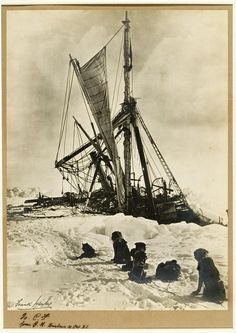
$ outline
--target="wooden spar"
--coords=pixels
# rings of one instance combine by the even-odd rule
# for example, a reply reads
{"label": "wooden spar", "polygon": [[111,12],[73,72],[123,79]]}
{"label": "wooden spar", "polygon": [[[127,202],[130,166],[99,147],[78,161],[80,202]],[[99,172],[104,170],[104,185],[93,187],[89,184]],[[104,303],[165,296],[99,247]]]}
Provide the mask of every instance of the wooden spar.
{"label": "wooden spar", "polygon": [[127,110],[129,115],[126,120],[123,126],[124,132],[124,150],[125,172],[125,185],[126,203],[125,207],[126,209],[126,213],[130,213],[130,201],[132,193],[131,180],[131,123],[132,123],[134,130],[138,149],[140,160],[142,167],[146,190],[148,201],[148,205],[150,213],[150,216],[155,217],[155,209],[153,201],[152,192],[148,172],[141,138],[138,126],[136,122],[135,102],[133,98],[130,94],[130,72],[132,68],[132,58],[129,31],[130,29],[128,16],[126,11],[125,18],[123,22],[125,26],[124,33],[124,85],[125,83],[123,109]]}
{"label": "wooden spar", "polygon": [[[92,143],[91,141],[89,141],[83,145],[75,150],[71,153],[66,156],[60,160],[55,162],[55,167],[58,168],[62,166],[63,166],[63,164],[67,162],[77,155],[82,152],[93,144]],[[92,138],[94,139],[90,139],[94,142],[97,142],[97,140],[96,138]]]}
{"label": "wooden spar", "polygon": [[148,206],[151,217],[155,217],[156,214],[153,199],[151,187],[145,158],[144,153],[143,146],[138,126],[136,120],[136,113],[135,107],[136,103],[133,98],[130,94],[130,72],[132,68],[132,62],[131,45],[129,33],[130,28],[129,24],[130,22],[128,18],[127,11],[125,15],[125,19],[123,22],[125,26],[124,35],[124,80],[125,84],[124,99],[123,108],[128,108],[129,116],[126,121],[124,127],[124,149],[125,171],[125,180],[126,202],[126,212],[130,213],[130,199],[132,194],[131,179],[131,123],[132,123],[134,130],[136,140],[145,183],[146,190],[148,201]]}
{"label": "wooden spar", "polygon": [[[125,191],[125,212],[130,213],[130,206],[131,186],[131,180],[130,182],[131,174],[131,139],[130,120],[131,114],[129,114],[123,126],[124,134],[124,159],[125,163],[124,170],[125,175],[124,179]],[[130,92],[130,53],[129,55],[130,42],[129,29],[130,29],[128,16],[126,10],[125,16],[125,20],[121,22],[125,25],[124,34],[124,79],[124,98],[123,109],[127,109],[129,112]]]}
{"label": "wooden spar", "polygon": [[88,196],[86,201],[86,205],[87,207],[92,193],[92,192],[95,182],[96,178],[98,174],[98,170],[100,165],[100,160],[99,160],[94,173],[92,181],[90,185]]}
{"label": "wooden spar", "polygon": [[130,39],[129,35],[130,25],[129,27],[130,20],[129,22],[127,11],[125,13],[125,20],[121,22],[125,25],[124,34],[124,44],[123,48],[124,54],[124,79],[125,85],[124,98],[125,102],[129,102],[130,92],[130,57],[129,53]]}
{"label": "wooden spar", "polygon": [[102,151],[100,146],[97,141],[93,140],[88,134],[82,126],[76,119],[73,115],[74,120],[76,124],[82,131],[90,142],[94,147],[96,151],[100,154],[102,153]]}
{"label": "wooden spar", "polygon": [[96,152],[95,153],[94,151],[90,153],[91,158],[93,163],[95,164],[96,168],[96,173],[98,173],[101,182],[102,188],[103,186],[104,191],[111,191],[110,183],[109,183],[105,173],[100,164],[100,157],[98,160]]}
{"label": "wooden spar", "polygon": [[92,127],[95,139],[97,139],[97,136],[94,125],[91,121],[91,127]]}
{"label": "wooden spar", "polygon": [[[82,126],[76,119],[77,118],[73,117],[77,126],[81,129],[87,138],[91,143],[94,147],[97,152],[97,154],[94,152],[93,151],[90,155],[92,159],[93,163],[96,163],[95,156],[94,154],[99,155],[102,157],[104,157],[103,153],[98,141],[96,142],[91,138]],[[100,165],[98,171],[102,186],[103,187],[105,191],[110,191],[111,189],[110,185],[103,170],[101,166]],[[104,158],[105,163],[110,167],[111,167],[109,160]]]}
{"label": "wooden spar", "polygon": [[133,122],[133,126],[136,140],[137,146],[143,173],[146,191],[147,196],[148,200],[148,206],[150,214],[150,217],[155,217],[156,213],[154,205],[151,187],[148,172],[145,157],[144,153],[143,146],[141,138],[139,129],[136,123],[137,122]]}
{"label": "wooden spar", "polygon": [[[57,168],[64,167],[64,164],[70,160],[74,157],[82,152],[86,149],[93,145],[92,142],[92,141],[95,142],[95,143],[99,140],[97,139],[101,139],[100,134],[98,134],[96,138],[92,138],[91,141],[89,141],[77,149],[60,160],[55,162],[55,167]],[[123,129],[120,129],[115,136],[115,140],[123,131]],[[106,164],[108,165],[108,166],[114,174],[114,171],[110,162]],[[103,154],[107,149],[105,146],[104,149],[102,151]],[[104,154],[103,157],[105,156]],[[107,160],[106,158],[105,160]]]}
{"label": "wooden spar", "polygon": [[[72,158],[76,156],[92,145],[92,143],[93,142],[89,141],[83,145],[75,150],[69,154],[65,156],[60,160],[59,161],[55,161],[55,167],[57,168],[61,167],[65,163],[72,159]],[[121,111],[112,121],[113,130],[120,126],[126,121],[127,117],[128,116],[126,111]],[[99,133],[96,137],[92,138],[92,141],[96,142],[101,139],[101,135]],[[115,137],[116,138],[123,130],[124,129],[120,129],[117,133]],[[103,150],[103,152],[106,150],[106,146]]]}

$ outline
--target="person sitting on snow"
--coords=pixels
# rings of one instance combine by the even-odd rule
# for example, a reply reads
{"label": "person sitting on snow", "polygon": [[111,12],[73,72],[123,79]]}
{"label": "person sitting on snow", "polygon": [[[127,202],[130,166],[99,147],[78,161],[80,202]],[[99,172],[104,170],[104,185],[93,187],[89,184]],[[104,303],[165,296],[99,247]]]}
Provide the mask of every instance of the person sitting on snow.
{"label": "person sitting on snow", "polygon": [[219,272],[214,263],[213,259],[208,256],[208,251],[204,249],[200,248],[194,251],[194,257],[198,262],[197,271],[198,269],[199,275],[198,286],[197,290],[192,293],[192,295],[196,295],[200,293],[202,287],[204,284],[203,296],[205,299],[218,303],[220,303],[226,300],[225,290],[223,282],[220,280],[220,276]]}
{"label": "person sitting on snow", "polygon": [[78,259],[89,258],[96,257],[96,255],[97,255],[95,251],[92,247],[92,246],[87,243],[83,243],[82,246],[82,250],[84,251],[78,258]]}
{"label": "person sitting on snow", "polygon": [[145,243],[141,242],[137,242],[136,244],[135,242],[136,247],[132,253],[133,258],[133,262],[131,270],[128,274],[129,275],[129,279],[138,282],[145,282],[146,280],[146,273],[144,270],[145,264],[147,257],[145,252],[146,248],[146,247]]}
{"label": "person sitting on snow", "polygon": [[115,257],[111,260],[115,263],[118,264],[127,264],[130,260],[130,252],[126,242],[123,238],[121,232],[117,231],[116,231],[112,233],[112,237],[111,238],[113,242],[114,256]]}

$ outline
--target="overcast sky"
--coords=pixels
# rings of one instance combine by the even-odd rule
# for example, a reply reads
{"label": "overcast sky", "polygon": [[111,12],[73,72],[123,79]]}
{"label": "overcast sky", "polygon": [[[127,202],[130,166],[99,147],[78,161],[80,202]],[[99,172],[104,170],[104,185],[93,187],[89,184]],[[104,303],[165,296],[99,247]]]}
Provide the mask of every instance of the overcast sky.
{"label": "overcast sky", "polygon": [[[189,188],[219,214],[227,209],[227,139],[228,55],[227,51],[228,39],[228,27],[227,10],[162,10],[158,9],[146,10],[130,10],[134,76],[134,96],[139,98],[138,102],[144,119],[182,189]],[[61,189],[61,177],[54,164],[58,143],[68,64],[68,55],[71,54],[84,63],[100,49],[120,27],[124,14],[124,10],[10,10],[7,15],[7,118],[8,186],[39,187],[43,193],[52,189],[59,194]],[[114,68],[116,56],[119,52],[119,43],[114,41],[109,45],[111,60],[110,68]]]}

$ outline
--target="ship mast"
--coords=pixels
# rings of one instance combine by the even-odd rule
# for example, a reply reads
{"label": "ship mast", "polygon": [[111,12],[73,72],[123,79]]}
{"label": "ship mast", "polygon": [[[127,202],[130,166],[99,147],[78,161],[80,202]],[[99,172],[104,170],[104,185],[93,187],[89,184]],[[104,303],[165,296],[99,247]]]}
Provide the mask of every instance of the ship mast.
{"label": "ship mast", "polygon": [[125,168],[124,167],[125,174],[125,193],[126,197],[125,204],[125,213],[132,213],[132,205],[131,201],[132,199],[131,174],[131,125],[133,126],[139,155],[143,173],[146,190],[147,198],[147,204],[150,216],[155,217],[155,211],[152,194],[151,186],[146,163],[142,142],[139,130],[136,119],[136,102],[130,93],[130,72],[132,68],[132,56],[130,36],[129,32],[130,28],[128,16],[126,10],[125,16],[125,20],[121,22],[125,25],[124,34],[124,102],[122,107],[124,111],[128,111],[128,116],[125,122],[123,127],[124,133],[124,158]]}
{"label": "ship mast", "polygon": [[125,212],[130,214],[131,185],[131,180],[130,182],[131,174],[131,133],[130,126],[131,128],[130,122],[131,118],[130,101],[130,72],[132,68],[131,50],[130,41],[130,32],[129,34],[130,28],[129,22],[127,11],[125,13],[125,20],[121,22],[124,24],[124,43],[123,47],[124,53],[124,98],[123,109],[130,112],[123,126],[124,134],[124,173],[125,195]]}
{"label": "ship mast", "polygon": [[129,102],[130,98],[130,69],[131,71],[130,64],[130,35],[129,37],[130,24],[129,26],[130,20],[128,19],[128,15],[126,10],[125,16],[125,20],[121,22],[125,25],[124,34],[124,48],[123,46],[124,52],[124,80],[125,84],[124,99],[125,102]]}

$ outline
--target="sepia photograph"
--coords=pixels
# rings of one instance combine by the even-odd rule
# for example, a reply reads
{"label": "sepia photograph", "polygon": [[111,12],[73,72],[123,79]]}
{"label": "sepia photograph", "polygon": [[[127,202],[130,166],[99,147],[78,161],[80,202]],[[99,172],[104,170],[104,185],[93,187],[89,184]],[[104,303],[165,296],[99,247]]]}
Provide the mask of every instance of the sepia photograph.
{"label": "sepia photograph", "polygon": [[[5,210],[3,223],[4,249],[4,319],[6,327],[37,328],[131,328],[190,327],[231,327],[232,318],[232,101],[232,6],[211,5],[207,6],[132,6],[33,5],[29,6],[3,6],[3,140],[4,144],[3,183]],[[173,316],[173,323],[161,321],[169,316]]]}

